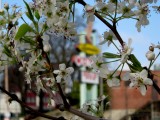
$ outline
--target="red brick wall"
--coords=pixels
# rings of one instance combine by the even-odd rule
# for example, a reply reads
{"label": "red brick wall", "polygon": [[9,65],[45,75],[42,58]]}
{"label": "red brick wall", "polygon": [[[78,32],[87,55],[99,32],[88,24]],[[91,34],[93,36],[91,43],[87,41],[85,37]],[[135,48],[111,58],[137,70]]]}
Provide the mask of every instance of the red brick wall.
{"label": "red brick wall", "polygon": [[[153,90],[152,86],[148,86],[147,88],[147,92],[145,96],[142,96],[139,90],[137,89],[139,88],[131,88],[128,86],[126,86],[124,81],[122,80],[121,82],[121,86],[117,87],[112,87],[111,90],[111,105],[112,109],[136,109],[141,107],[147,103],[151,101],[152,101],[153,92],[154,88]],[[157,80],[159,88],[160,86],[160,77],[156,77],[158,76],[154,77],[155,80]],[[160,75],[160,71],[154,71],[154,74]],[[159,96],[157,92],[155,92],[157,95],[158,100],[160,100],[160,94]],[[124,71],[122,75],[125,73]]]}

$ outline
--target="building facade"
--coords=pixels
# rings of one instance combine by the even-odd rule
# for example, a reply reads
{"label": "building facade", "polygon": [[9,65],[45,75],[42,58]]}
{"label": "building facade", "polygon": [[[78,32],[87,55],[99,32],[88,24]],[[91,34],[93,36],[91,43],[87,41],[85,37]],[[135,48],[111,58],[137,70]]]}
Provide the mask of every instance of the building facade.
{"label": "building facade", "polygon": [[[130,117],[135,113],[139,110],[143,108],[147,105],[156,102],[156,104],[157,106],[159,102],[158,101],[160,100],[160,96],[157,91],[152,87],[154,86],[147,86],[147,92],[145,96],[142,96],[138,88],[132,87],[134,88],[129,87],[129,81],[125,81],[121,80],[121,85],[117,87],[114,87],[110,88],[111,98],[111,103],[110,105],[111,109],[108,114],[108,117],[112,118],[110,119],[113,120],[119,120],[123,118],[125,117],[123,116],[129,116],[128,119],[131,120],[133,119]],[[156,76],[154,76],[154,80],[160,88],[160,77]],[[150,117],[154,117],[153,110],[154,112],[153,108],[157,108],[152,105],[151,104],[149,109],[151,112],[149,113],[151,113]],[[160,71],[154,71],[153,74],[160,75]],[[125,70],[122,74],[122,75],[126,73]],[[151,120],[147,118],[143,120]],[[154,111],[157,112],[159,111]]]}

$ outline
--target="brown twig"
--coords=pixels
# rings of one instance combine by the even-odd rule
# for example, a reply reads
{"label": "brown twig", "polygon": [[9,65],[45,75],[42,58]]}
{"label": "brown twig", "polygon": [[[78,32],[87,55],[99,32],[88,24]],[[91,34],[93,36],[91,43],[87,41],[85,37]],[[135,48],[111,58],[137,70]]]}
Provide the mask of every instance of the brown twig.
{"label": "brown twig", "polygon": [[60,83],[57,83],[57,86],[59,90],[59,92],[62,98],[64,105],[65,109],[69,109],[70,107],[70,105],[67,101],[62,89]]}
{"label": "brown twig", "polygon": [[152,81],[153,82],[153,86],[155,89],[159,94],[160,96],[160,88],[159,87],[153,79],[154,76],[153,73],[149,70],[147,68],[148,74],[149,72],[148,76]]}
{"label": "brown twig", "polygon": [[12,94],[4,89],[4,88],[0,86],[0,90],[6,94],[10,97],[11,97],[11,100],[14,100],[21,104],[21,105],[31,111],[31,113],[36,115],[39,116],[53,120],[64,120],[66,119],[62,117],[58,117],[60,118],[50,116],[37,111],[38,110],[35,110],[30,107],[23,102],[14,94]]}
{"label": "brown twig", "polygon": [[109,119],[102,118],[98,118],[98,117],[87,114],[82,111],[80,111],[71,107],[66,111],[69,111],[71,113],[83,118],[86,120],[107,120]]}
{"label": "brown twig", "polygon": [[[118,32],[115,25],[113,26],[108,22],[100,15],[99,15],[97,11],[95,11],[94,15],[100,20],[107,26],[110,28],[117,38],[121,45],[122,47],[124,43],[124,42]],[[86,3],[82,0],[75,0],[75,2],[79,3],[84,6],[87,4],[88,3]]]}

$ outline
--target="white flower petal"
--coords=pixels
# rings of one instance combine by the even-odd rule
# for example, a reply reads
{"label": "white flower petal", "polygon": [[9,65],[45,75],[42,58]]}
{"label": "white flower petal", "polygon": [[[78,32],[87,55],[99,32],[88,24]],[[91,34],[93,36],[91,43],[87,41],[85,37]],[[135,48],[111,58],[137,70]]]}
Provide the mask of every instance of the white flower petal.
{"label": "white flower petal", "polygon": [[110,41],[108,41],[108,48],[112,42]]}
{"label": "white flower petal", "polygon": [[99,76],[102,78],[106,78],[107,77],[107,73],[103,72],[105,71],[100,71],[102,72],[99,72]]}
{"label": "white flower petal", "polygon": [[103,41],[98,44],[101,45],[102,45],[106,43],[108,41],[106,40]]}
{"label": "white flower petal", "polygon": [[49,36],[45,34],[45,35],[42,36],[42,39],[46,41],[49,41],[50,37]]}
{"label": "white flower petal", "polygon": [[124,53],[126,54],[123,54],[121,57],[121,61],[120,59],[121,63],[125,63],[128,59],[128,57],[129,59],[128,54]]}
{"label": "white flower petal", "polygon": [[146,78],[143,80],[144,84],[149,85],[153,85],[153,81],[151,79],[147,78]]}
{"label": "white flower petal", "polygon": [[94,8],[94,7],[87,4],[86,6],[85,4],[85,8],[86,12],[89,12],[93,10]]}
{"label": "white flower petal", "polygon": [[132,39],[130,37],[128,40],[128,47],[130,48],[132,43]]}
{"label": "white flower petal", "polygon": [[120,80],[117,78],[113,78],[112,81],[112,86],[119,86],[120,84]]}
{"label": "white flower petal", "polygon": [[66,69],[66,65],[63,63],[61,64],[59,64],[59,69],[61,70],[65,70]]}
{"label": "white flower petal", "polygon": [[100,68],[99,75],[99,76],[103,78],[107,78],[107,77],[110,73],[110,71],[106,68],[108,67],[104,68]]}
{"label": "white flower petal", "polygon": [[140,73],[140,77],[145,78],[147,78],[148,74],[148,73],[144,68]]}
{"label": "white flower petal", "polygon": [[62,78],[61,76],[58,76],[56,77],[57,83],[60,83]]}
{"label": "white flower petal", "polygon": [[130,76],[133,78],[135,78],[139,76],[139,74],[137,73],[130,73]]}
{"label": "white flower petal", "polygon": [[127,54],[130,55],[133,50],[133,48],[130,48],[127,50]]}
{"label": "white flower petal", "polygon": [[132,81],[129,85],[129,87],[134,87],[135,85]]}
{"label": "white flower petal", "polygon": [[66,69],[66,73],[70,74],[74,72],[74,71],[73,67],[69,67]]}
{"label": "white flower petal", "polygon": [[109,79],[107,81],[108,86],[111,87],[112,87],[112,81],[113,80]]}
{"label": "white flower petal", "polygon": [[65,77],[64,75],[64,80],[69,81],[71,80],[71,76],[70,75],[66,75]]}
{"label": "white flower petal", "polygon": [[139,88],[140,91],[143,96],[146,95],[146,86],[145,85],[141,85]]}
{"label": "white flower petal", "polygon": [[61,72],[58,70],[54,70],[53,73],[55,74],[59,74]]}

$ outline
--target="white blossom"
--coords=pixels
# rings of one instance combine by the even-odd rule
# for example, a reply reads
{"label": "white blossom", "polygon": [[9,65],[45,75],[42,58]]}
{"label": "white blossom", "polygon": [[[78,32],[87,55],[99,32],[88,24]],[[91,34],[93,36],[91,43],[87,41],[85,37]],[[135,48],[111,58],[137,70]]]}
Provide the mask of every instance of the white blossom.
{"label": "white blossom", "polygon": [[4,8],[8,10],[9,8],[9,4],[8,3],[4,3]]}
{"label": "white blossom", "polygon": [[108,42],[108,46],[110,46],[110,44],[111,44],[113,40],[117,40],[116,36],[114,34],[110,29],[108,33],[108,31],[104,32],[104,41],[100,42],[99,44],[101,45],[107,42]]}
{"label": "white blossom", "polygon": [[130,81],[131,79],[130,87],[138,87],[140,91],[143,96],[146,94],[146,89],[147,91],[146,85],[152,85],[153,83],[153,82],[149,77],[148,79],[148,74],[147,70],[144,69],[140,72],[134,73],[130,73]]}
{"label": "white blossom", "polygon": [[45,77],[42,77],[44,78],[42,79],[46,81],[46,85],[50,87],[54,87],[53,86],[55,83],[55,78],[53,76],[49,78]]}
{"label": "white blossom", "polygon": [[126,44],[124,44],[122,49],[121,56],[121,61],[120,59],[121,63],[124,63],[128,60],[129,56],[133,50],[133,48],[131,48],[132,39],[129,39],[128,41],[128,45]]}
{"label": "white blossom", "polygon": [[103,12],[103,13],[108,14],[111,13],[109,14],[113,14],[115,10],[115,4],[110,2],[107,3],[107,4],[104,2],[97,2],[96,6],[98,10]]}
{"label": "white blossom", "polygon": [[118,13],[123,14],[121,15],[129,17],[134,15],[134,12],[132,10],[133,6],[134,8],[133,4],[128,4],[128,6],[124,0],[122,3],[121,1],[118,5]]}
{"label": "white blossom", "polygon": [[101,72],[99,74],[100,77],[106,79],[107,81],[108,86],[110,87],[119,86],[120,85],[120,81],[118,77],[115,73],[113,74],[114,73],[106,69],[105,69],[101,70]]}
{"label": "white blossom", "polygon": [[59,64],[59,70],[54,70],[53,73],[56,74],[57,74],[57,75],[56,79],[58,84],[59,82],[60,84],[61,80],[66,80],[67,81],[71,80],[71,76],[70,76],[73,72],[74,71],[73,67],[70,67],[66,68],[66,66],[63,62],[62,64]]}
{"label": "white blossom", "polygon": [[134,12],[138,19],[136,25],[138,32],[142,31],[141,30],[141,26],[144,26],[149,24],[149,20],[148,20],[147,16],[149,13],[149,9],[147,4],[142,4],[142,5],[138,3],[136,4],[138,8],[139,9]]}
{"label": "white blossom", "polygon": [[43,85],[41,80],[41,76],[39,74],[36,78],[37,82],[36,80],[36,86],[39,94],[40,89],[41,90],[46,91],[46,90]]}
{"label": "white blossom", "polygon": [[100,55],[92,55],[94,56],[90,56],[89,58],[91,61],[91,69],[92,67],[95,72],[100,72],[102,68],[103,69],[107,68],[106,65],[105,63],[104,65],[103,57]]}
{"label": "white blossom", "polygon": [[160,49],[160,44],[159,43],[156,45],[152,43],[151,42],[152,46],[152,47]]}

